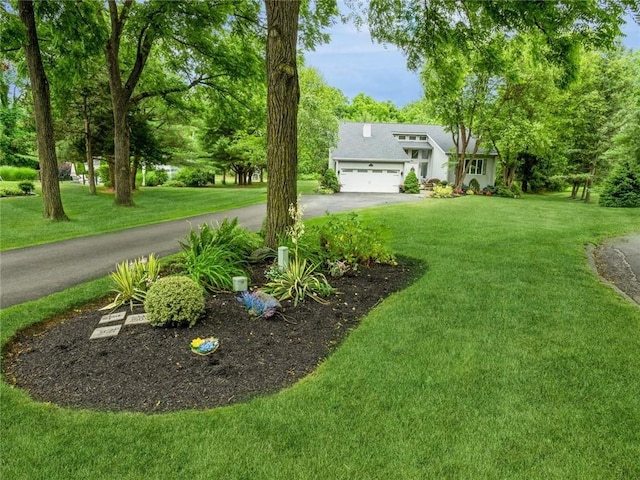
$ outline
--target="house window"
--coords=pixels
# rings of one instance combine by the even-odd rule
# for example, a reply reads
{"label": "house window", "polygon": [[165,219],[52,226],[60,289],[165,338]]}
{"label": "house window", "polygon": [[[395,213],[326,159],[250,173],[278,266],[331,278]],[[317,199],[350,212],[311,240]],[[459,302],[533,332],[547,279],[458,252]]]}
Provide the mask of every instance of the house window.
{"label": "house window", "polygon": [[411,158],[414,159],[418,159],[419,157],[419,150],[411,150]]}
{"label": "house window", "polygon": [[406,138],[406,136],[404,135],[398,135],[398,139],[401,140],[405,140]]}
{"label": "house window", "polygon": [[417,137],[414,135],[410,135],[409,138],[409,140],[416,140]]}
{"label": "house window", "polygon": [[475,159],[470,162],[468,166],[467,173],[473,175],[482,175],[486,174],[486,163],[485,159]]}
{"label": "house window", "polygon": [[427,140],[427,136],[420,136],[419,139],[421,141],[425,141]]}

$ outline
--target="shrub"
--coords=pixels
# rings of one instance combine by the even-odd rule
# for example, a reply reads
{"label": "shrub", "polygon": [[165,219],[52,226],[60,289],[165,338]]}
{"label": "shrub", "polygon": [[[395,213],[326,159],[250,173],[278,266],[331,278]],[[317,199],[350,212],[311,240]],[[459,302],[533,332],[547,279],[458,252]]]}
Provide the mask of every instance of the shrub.
{"label": "shrub", "polygon": [[606,207],[640,207],[640,162],[628,159],[617,164],[605,182],[599,201],[600,205]]}
{"label": "shrub", "polygon": [[404,193],[411,194],[415,194],[420,192],[420,187],[418,179],[414,171],[412,169],[407,175],[404,182]]}
{"label": "shrub", "polygon": [[28,195],[32,193],[35,189],[34,183],[30,181],[23,181],[18,184],[18,186],[24,195]]}
{"label": "shrub", "polygon": [[436,198],[447,198],[452,196],[453,192],[453,187],[449,185],[445,184],[444,186],[442,183],[437,185],[433,188],[434,194],[433,196]]}
{"label": "shrub", "polygon": [[5,197],[22,196],[23,192],[19,189],[14,187],[4,187],[0,188],[0,197]]}
{"label": "shrub", "polygon": [[209,170],[190,168],[183,168],[176,174],[175,180],[182,182],[189,187],[203,187],[210,183],[214,183],[215,179],[215,174]]}
{"label": "shrub", "polygon": [[205,310],[205,304],[203,292],[199,285],[189,277],[177,275],[162,278],[152,285],[147,294],[144,305],[149,323],[153,326],[186,326],[193,327]]}
{"label": "shrub", "polygon": [[116,271],[111,274],[111,278],[113,282],[113,289],[117,294],[113,302],[101,309],[103,310],[114,309],[128,302],[132,310],[135,304],[143,304],[147,293],[152,284],[158,280],[160,268],[159,264],[155,256],[152,253],[148,258],[142,257],[131,262],[123,262],[116,265]]}
{"label": "shrub", "polygon": [[514,182],[510,188],[503,185],[497,185],[495,194],[499,196],[505,197],[516,198],[521,197],[522,193],[521,187]]}
{"label": "shrub", "polygon": [[[145,175],[145,186],[152,187],[158,186],[162,185],[166,183],[168,179],[168,173],[163,170],[148,170]],[[142,184],[142,174],[140,171],[136,176],[136,181],[138,184]]]}
{"label": "shrub", "polygon": [[6,166],[0,166],[0,177],[5,181],[28,181],[26,180],[34,181],[38,180],[38,171],[34,169],[26,167]]}
{"label": "shrub", "polygon": [[336,173],[333,169],[327,169],[324,174],[321,184],[321,188],[322,187],[335,193],[340,192],[341,187],[338,180]]}
{"label": "shrub", "polygon": [[380,233],[376,228],[363,224],[359,216],[355,213],[340,216],[328,214],[328,220],[318,227],[314,228],[313,232],[319,245],[319,255],[324,262],[329,265],[337,261],[345,261],[351,269],[357,269],[357,265],[369,265],[373,263],[394,263],[395,259],[393,255],[380,239]]}
{"label": "shrub", "polygon": [[469,189],[473,190],[474,193],[480,192],[480,185],[477,179],[476,178],[472,178],[469,183]]}
{"label": "shrub", "polygon": [[97,171],[97,175],[100,182],[101,183],[106,187],[111,187],[110,173],[108,164],[103,163],[98,167]]}

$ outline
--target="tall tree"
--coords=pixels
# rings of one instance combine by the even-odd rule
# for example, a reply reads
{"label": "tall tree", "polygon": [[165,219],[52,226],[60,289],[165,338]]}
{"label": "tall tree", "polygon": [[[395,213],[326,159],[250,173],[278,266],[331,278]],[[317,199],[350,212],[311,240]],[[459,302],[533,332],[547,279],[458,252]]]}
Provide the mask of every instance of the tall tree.
{"label": "tall tree", "polygon": [[[227,77],[237,80],[250,78],[257,70],[260,58],[256,38],[258,7],[255,1],[218,2],[211,0],[196,2],[170,2],[155,0],[143,3],[125,0],[120,8],[115,0],[108,0],[108,12],[110,24],[110,34],[105,47],[113,106],[115,155],[116,205],[133,206],[130,178],[130,142],[127,114],[135,103],[151,96],[158,96],[188,90],[200,84],[219,89],[217,81],[220,77]],[[181,73],[176,79],[189,79],[172,85],[162,85],[157,89],[135,92],[154,46],[163,49],[166,69]],[[134,46],[130,57],[123,46],[128,38]],[[124,73],[129,64],[128,74]],[[238,61],[241,55],[243,62]]]}
{"label": "tall tree", "polygon": [[26,42],[24,46],[33,98],[41,179],[43,202],[43,216],[54,221],[65,221],[69,219],[64,210],[61,198],[58,176],[58,166],[56,153],[49,86],[47,78],[42,61],[34,13],[33,2],[29,0],[18,0],[18,7],[19,16],[26,29]]}
{"label": "tall tree", "polygon": [[389,100],[385,101],[378,101],[368,95],[359,92],[349,103],[346,107],[343,116],[346,119],[361,122],[388,122],[393,123],[400,122],[404,122],[404,118],[401,110]]}
{"label": "tall tree", "polygon": [[301,94],[298,118],[298,169],[300,173],[318,173],[323,174],[327,170],[329,150],[337,144],[339,121],[341,115],[346,105],[346,98],[341,91],[333,87],[328,86],[322,76],[316,69],[309,67],[302,67],[300,71],[300,86]]}
{"label": "tall tree", "polygon": [[317,44],[327,40],[327,36],[321,29],[330,24],[338,13],[336,0],[294,0],[286,2],[275,0],[265,0],[267,19],[267,169],[269,176],[265,243],[272,248],[276,246],[278,236],[284,234],[287,228],[293,221],[288,212],[290,205],[297,205],[297,116],[300,97],[297,66],[297,53],[298,31],[300,26],[300,42],[304,48],[311,49]]}
{"label": "tall tree", "polygon": [[272,248],[277,246],[277,237],[292,223],[288,211],[289,204],[297,205],[297,117],[300,93],[298,80],[297,61],[298,22],[300,1],[296,0],[285,2],[277,0],[265,0],[267,20],[267,133],[267,170],[269,177],[267,193],[266,245]]}

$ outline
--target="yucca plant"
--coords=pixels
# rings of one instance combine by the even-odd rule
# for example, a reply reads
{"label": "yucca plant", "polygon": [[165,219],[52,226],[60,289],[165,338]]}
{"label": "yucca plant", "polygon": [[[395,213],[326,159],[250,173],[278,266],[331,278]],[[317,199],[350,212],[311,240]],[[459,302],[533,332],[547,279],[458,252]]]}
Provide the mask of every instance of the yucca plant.
{"label": "yucca plant", "polygon": [[293,299],[294,306],[308,297],[320,303],[327,303],[322,297],[330,295],[336,291],[328,282],[326,278],[322,273],[316,272],[318,266],[305,259],[294,257],[285,269],[280,272],[270,281],[264,286],[264,291],[281,300]]}
{"label": "yucca plant", "polygon": [[148,289],[159,278],[160,266],[158,261],[154,254],[150,254],[149,257],[142,257],[131,262],[126,261],[116,265],[116,271],[110,274],[114,285],[113,289],[116,293],[116,298],[111,302],[100,310],[113,310],[128,302],[131,309],[136,305],[140,305],[144,303]]}

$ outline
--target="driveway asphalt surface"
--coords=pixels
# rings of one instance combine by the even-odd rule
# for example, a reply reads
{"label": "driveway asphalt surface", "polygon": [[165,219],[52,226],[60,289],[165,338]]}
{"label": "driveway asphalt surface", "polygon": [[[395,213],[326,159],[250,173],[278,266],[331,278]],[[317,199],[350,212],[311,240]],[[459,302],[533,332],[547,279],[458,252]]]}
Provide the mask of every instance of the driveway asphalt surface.
{"label": "driveway asphalt surface", "polygon": [[630,299],[640,305],[640,234],[632,234],[625,236],[611,239],[607,241],[592,252],[592,257],[594,260],[597,271],[603,279]]}
{"label": "driveway asphalt surface", "polygon": [[[115,232],[11,250],[0,253],[0,309],[33,300],[106,275],[115,270],[115,264],[153,253],[160,258],[180,251],[179,242],[185,239],[191,229],[210,222],[220,222],[225,218],[238,217],[239,224],[253,231],[260,230],[266,212],[266,203],[247,207],[133,228]],[[332,213],[388,204],[411,202],[418,200],[418,196],[402,194],[373,194],[341,193],[333,195],[310,195],[302,197],[301,203],[304,207],[304,219],[321,216],[328,212]]]}

